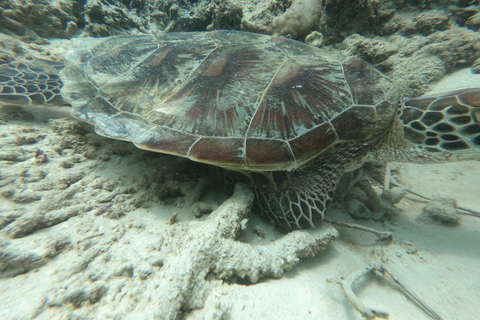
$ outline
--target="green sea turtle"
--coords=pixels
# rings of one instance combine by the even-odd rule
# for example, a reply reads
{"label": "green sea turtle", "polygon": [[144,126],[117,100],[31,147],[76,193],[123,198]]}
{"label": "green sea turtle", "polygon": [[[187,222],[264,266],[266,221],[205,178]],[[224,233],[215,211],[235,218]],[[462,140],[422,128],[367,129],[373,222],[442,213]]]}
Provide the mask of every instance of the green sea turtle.
{"label": "green sea turtle", "polygon": [[8,105],[71,104],[74,117],[95,125],[96,133],[111,138],[130,141],[140,148],[184,157],[197,161],[245,173],[250,177],[262,212],[278,223],[293,228],[311,227],[323,218],[336,186],[343,173],[370,159],[412,161],[421,163],[480,158],[480,88],[467,89],[435,96],[417,98],[401,102],[395,84],[365,61],[352,57],[339,61],[319,49],[287,38],[232,31],[188,33],[180,32],[161,35],[123,35],[104,38],[81,38],[73,40],[62,64],[39,60],[11,62],[0,66],[0,103]]}

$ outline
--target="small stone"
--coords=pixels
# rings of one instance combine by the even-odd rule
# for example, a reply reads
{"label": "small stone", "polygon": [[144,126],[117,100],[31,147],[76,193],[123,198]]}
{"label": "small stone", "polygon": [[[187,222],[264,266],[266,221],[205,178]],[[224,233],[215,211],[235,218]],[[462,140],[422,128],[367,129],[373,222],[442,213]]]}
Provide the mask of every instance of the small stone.
{"label": "small stone", "polygon": [[114,190],[116,186],[116,183],[115,182],[107,181],[103,184],[103,189],[107,191],[111,191],[110,192]]}
{"label": "small stone", "polygon": [[172,225],[176,223],[178,220],[178,212],[174,212],[171,217],[168,223],[168,224]]}
{"label": "small stone", "polygon": [[391,205],[392,205],[396,204],[402,200],[406,193],[406,188],[402,187],[393,187],[392,189],[388,190],[384,190],[381,195],[382,199],[389,203]]}
{"label": "small stone", "polygon": [[25,143],[30,144],[32,144],[38,141],[36,137],[30,136],[26,137],[25,138]]}
{"label": "small stone", "polygon": [[151,263],[152,266],[161,268],[162,266],[163,268],[164,262],[162,258],[158,258],[154,260]]}
{"label": "small stone", "polygon": [[8,190],[4,190],[1,194],[2,197],[7,198],[11,198],[15,193],[15,189],[6,189]]}
{"label": "small stone", "polygon": [[445,224],[458,224],[459,217],[454,205],[446,201],[433,200],[423,208],[423,214],[434,220],[438,221]]}
{"label": "small stone", "polygon": [[148,277],[149,276],[153,273],[153,269],[144,267],[143,269],[138,270],[138,274],[139,276],[142,280],[146,280]]}
{"label": "small stone", "polygon": [[353,218],[360,219],[370,219],[372,216],[372,211],[369,209],[361,202],[358,200],[354,199],[347,202],[347,211]]}
{"label": "small stone", "polygon": [[68,169],[73,167],[74,165],[74,164],[68,161],[64,161],[59,165],[63,168]]}
{"label": "small stone", "polygon": [[196,218],[199,218],[203,216],[203,215],[207,215],[211,213],[214,209],[214,207],[210,204],[205,202],[199,201],[193,205],[193,211]]}
{"label": "small stone", "polygon": [[78,29],[78,27],[76,23],[72,21],[67,22],[66,35],[68,38],[74,37],[73,36]]}
{"label": "small stone", "polygon": [[265,239],[266,238],[268,234],[267,231],[262,228],[258,226],[255,226],[253,229],[256,234],[261,238]]}

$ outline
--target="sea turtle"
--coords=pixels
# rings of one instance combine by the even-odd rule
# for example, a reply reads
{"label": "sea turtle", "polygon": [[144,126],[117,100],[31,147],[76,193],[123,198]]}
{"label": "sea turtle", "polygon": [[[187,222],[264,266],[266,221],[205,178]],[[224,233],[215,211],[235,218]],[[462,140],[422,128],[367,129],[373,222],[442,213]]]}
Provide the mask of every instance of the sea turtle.
{"label": "sea turtle", "polygon": [[250,178],[262,211],[277,223],[294,228],[312,227],[323,218],[336,186],[343,173],[370,159],[429,162],[480,158],[480,88],[467,89],[435,96],[417,98],[400,102],[398,89],[392,81],[363,60],[353,57],[339,61],[322,50],[290,39],[237,31],[215,31],[211,32],[176,32],[159,35],[122,35],[103,38],[81,38],[73,40],[64,58],[65,64],[39,60],[11,62],[0,66],[0,103],[10,105],[71,104],[74,117],[95,125],[96,133],[111,138],[130,141],[140,148],[179,156],[247,174]]}

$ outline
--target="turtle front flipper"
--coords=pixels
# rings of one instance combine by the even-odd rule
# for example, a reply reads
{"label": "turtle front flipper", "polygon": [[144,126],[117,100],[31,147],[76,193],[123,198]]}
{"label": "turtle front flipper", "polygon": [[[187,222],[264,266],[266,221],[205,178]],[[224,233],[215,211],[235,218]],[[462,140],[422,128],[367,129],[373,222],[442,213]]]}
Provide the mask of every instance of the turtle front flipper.
{"label": "turtle front flipper", "polygon": [[403,102],[395,131],[390,135],[389,140],[384,146],[391,149],[389,160],[400,161],[404,160],[421,163],[480,159],[480,87],[455,91],[437,96],[424,96],[408,100]]}
{"label": "turtle front flipper", "polygon": [[262,214],[280,226],[292,229],[313,228],[321,222],[330,203],[339,180],[348,167],[351,159],[356,159],[359,155],[355,147],[350,153],[347,149],[339,148],[340,152],[327,151],[297,170],[291,172],[285,171],[278,171],[258,173],[251,173],[259,206]]}
{"label": "turtle front flipper", "polygon": [[47,60],[35,59],[31,60],[14,61],[0,65],[0,104],[5,105],[15,105],[19,106],[32,105],[67,105],[59,93],[63,85],[59,76],[59,71],[65,66],[61,63]]}

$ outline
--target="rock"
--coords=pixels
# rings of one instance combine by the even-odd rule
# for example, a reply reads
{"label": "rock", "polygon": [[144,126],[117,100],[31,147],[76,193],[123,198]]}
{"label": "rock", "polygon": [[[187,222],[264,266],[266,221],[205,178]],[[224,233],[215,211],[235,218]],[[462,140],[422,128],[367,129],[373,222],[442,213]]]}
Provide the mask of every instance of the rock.
{"label": "rock", "polygon": [[361,202],[358,200],[355,199],[348,201],[347,206],[346,208],[349,215],[356,219],[370,219],[372,216],[372,211],[369,209]]}
{"label": "rock", "polygon": [[470,17],[467,21],[466,25],[471,29],[476,31],[480,31],[480,12],[479,12]]}
{"label": "rock", "polygon": [[[30,1],[24,2],[12,0],[7,0],[0,5],[0,10],[2,14],[0,17],[0,27],[3,27],[17,34],[25,35],[25,31],[30,31],[30,37],[37,39],[39,37],[41,38],[48,37],[71,38],[74,34],[72,23],[77,26],[83,27],[84,23],[83,18],[83,6],[82,1],[61,0],[53,1]],[[26,32],[27,37],[29,32]]]}
{"label": "rock", "polygon": [[379,63],[386,60],[393,55],[399,52],[399,48],[397,44],[378,38],[369,38],[356,34],[350,36],[346,39],[340,44],[339,49],[346,50],[348,55],[355,55],[371,63]]}
{"label": "rock", "polygon": [[314,31],[308,35],[305,39],[305,43],[309,44],[316,47],[320,47],[323,46],[323,35],[320,33],[316,31]]}
{"label": "rock", "polygon": [[437,31],[441,31],[449,29],[451,27],[449,14],[442,10],[428,10],[430,11],[423,12],[415,16],[414,20],[416,24],[415,29],[419,31],[424,35],[429,35]]}
{"label": "rock", "polygon": [[423,212],[420,218],[427,217],[433,220],[438,221],[444,224],[451,225],[457,225],[460,219],[456,209],[455,208],[455,200],[447,199],[436,199],[433,200],[423,208]]}
{"label": "rock", "polygon": [[381,195],[382,199],[386,201],[391,205],[392,205],[396,204],[402,200],[408,190],[404,187],[393,187],[392,189],[388,190],[384,190]]}

